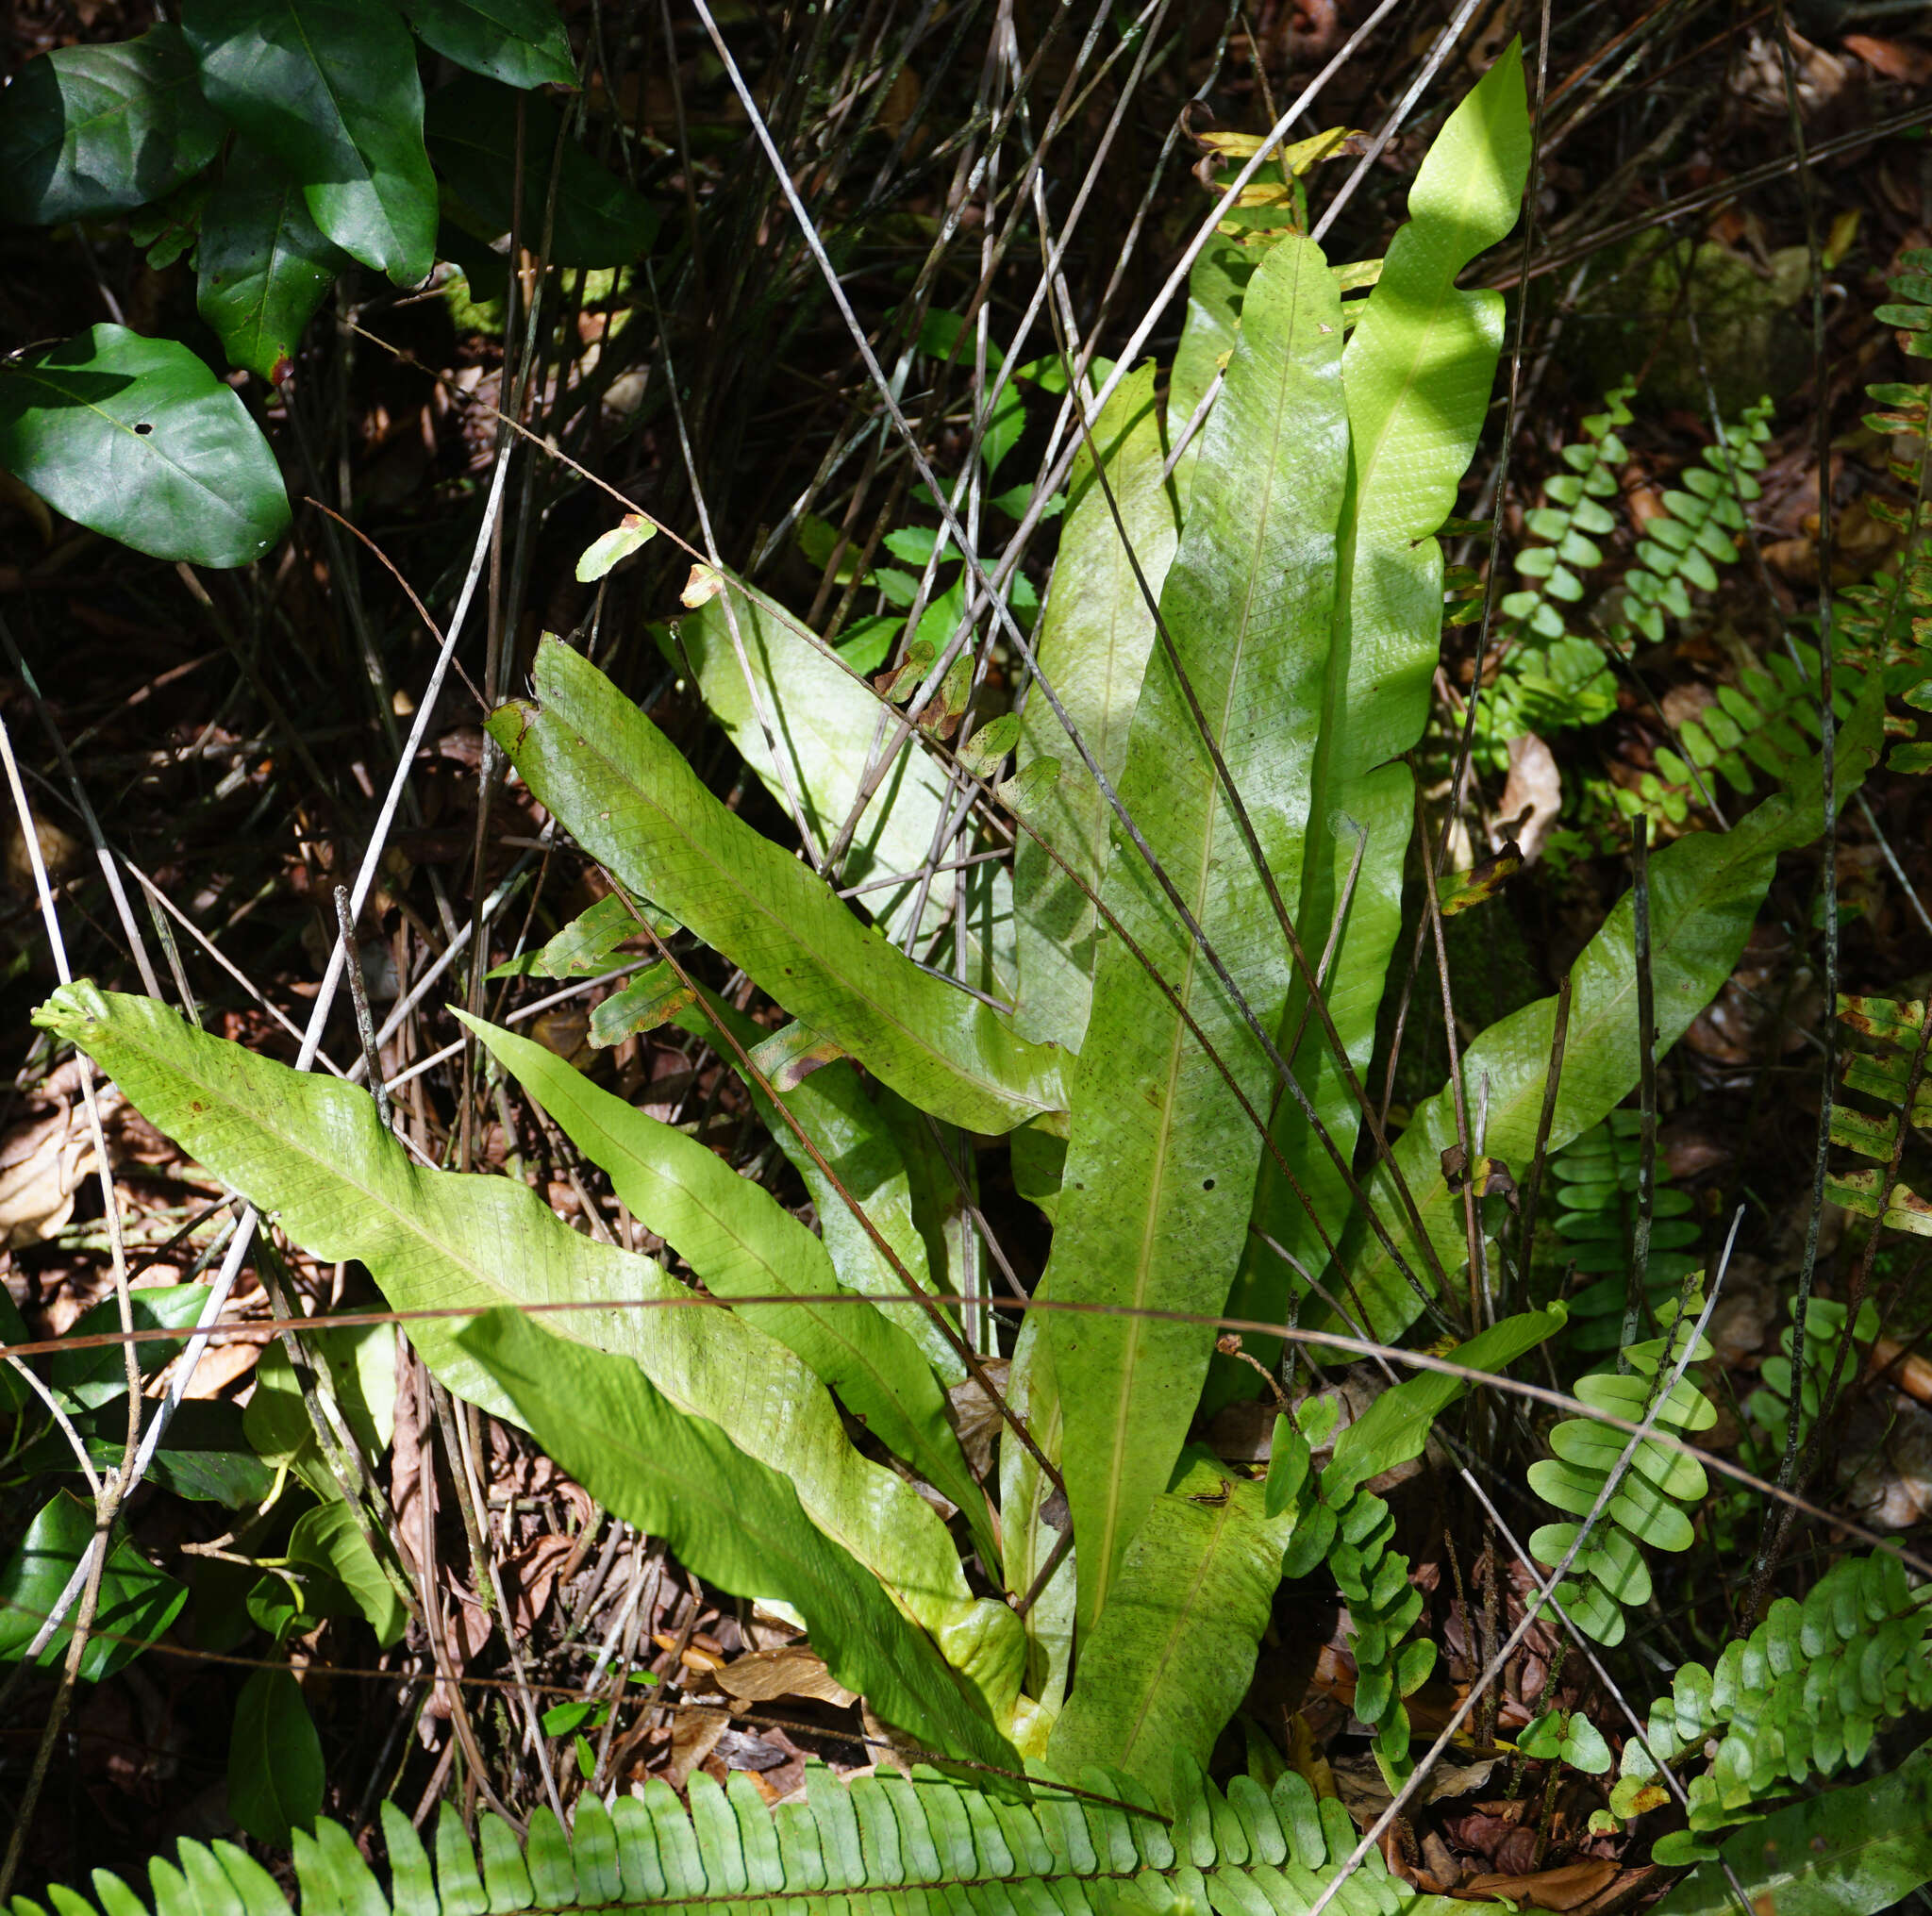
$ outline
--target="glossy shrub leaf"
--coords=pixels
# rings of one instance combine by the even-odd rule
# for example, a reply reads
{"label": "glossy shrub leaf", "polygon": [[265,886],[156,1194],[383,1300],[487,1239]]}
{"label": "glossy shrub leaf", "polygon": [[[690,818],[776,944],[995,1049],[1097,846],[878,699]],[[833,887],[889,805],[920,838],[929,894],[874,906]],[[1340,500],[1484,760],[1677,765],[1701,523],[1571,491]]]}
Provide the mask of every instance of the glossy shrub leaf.
{"label": "glossy shrub leaf", "polygon": [[[1136,560],[1157,600],[1173,557],[1180,519],[1174,491],[1160,478],[1168,449],[1150,365],[1136,370],[1115,392],[1075,461],[1054,574],[1034,643],[1041,667],[1107,778],[1118,787],[1126,761],[1128,739],[1155,635],[1154,614],[1133,573]],[[1013,881],[1020,978],[1014,1023],[1025,1036],[1080,1049],[1091,1007],[1093,963],[1103,931],[1093,904],[1029,833],[1017,841]],[[1112,811],[1045,699],[1035,693],[1025,705],[1015,776],[1045,758],[1058,760],[1059,775],[1026,818],[1085,885],[1097,891],[1108,861]],[[1128,535],[1124,545],[1107,492]],[[1096,458],[1106,471],[1107,490],[1097,481]]]}
{"label": "glossy shrub leaf", "polygon": [[164,197],[213,158],[224,135],[223,122],[203,98],[192,52],[178,25],[163,24],[131,42],[61,47],[26,62],[0,97],[0,208],[8,220],[23,224],[50,225],[133,208]]}
{"label": "glossy shrub leaf", "polygon": [[[49,1364],[48,1380],[70,1409],[92,1409],[126,1394],[126,1370],[122,1348],[110,1345],[54,1355]],[[149,1329],[192,1326],[208,1296],[206,1285],[192,1284],[137,1289],[130,1292],[130,1313],[135,1328]],[[70,1334],[78,1337],[116,1332],[122,1328],[118,1304],[110,1297],[89,1309],[74,1325]],[[143,1342],[136,1346],[140,1371],[148,1375],[162,1367],[181,1347],[177,1341]]]}
{"label": "glossy shrub leaf", "polygon": [[519,236],[523,247],[535,256],[541,242],[554,167],[558,175],[550,260],[556,266],[610,267],[627,264],[649,248],[658,221],[651,206],[570,138],[561,140],[563,121],[556,107],[541,95],[523,93],[475,74],[465,74],[440,87],[429,102],[425,125],[428,142],[439,167],[492,235],[510,231],[517,173],[519,107],[522,110],[524,194]]}
{"label": "glossy shrub leaf", "polygon": [[222,178],[202,212],[196,303],[201,315],[221,340],[230,362],[277,384],[287,375],[304,329],[350,258],[323,234],[310,216],[301,185],[276,159],[244,140],[236,142]]}
{"label": "glossy shrub leaf", "polygon": [[544,1046],[467,1015],[462,1020],[585,1155],[609,1175],[617,1194],[644,1227],[671,1244],[714,1295],[794,1294],[801,1305],[743,1307],[740,1315],[791,1349],[863,1420],[872,1433],[974,1519],[989,1558],[993,1553],[983,1496],[972,1477],[947,1419],[945,1398],[917,1344],[900,1325],[920,1313],[913,1304],[890,1314],[852,1305],[814,1310],[806,1300],[841,1291],[824,1245],[758,1185],[738,1175],[707,1146],[600,1088]]}
{"label": "glossy shrub leaf", "polygon": [[564,820],[580,843],[625,883],[653,897],[704,941],[731,958],[785,1008],[932,1114],[979,1131],[1000,1133],[1063,1102],[1058,1051],[1021,1041],[998,1011],[921,969],[854,916],[812,872],[731,813],[706,789],[676,748],[606,678],[567,646],[546,639],[535,664],[536,704],[514,702],[491,715],[489,725],[540,801]]}
{"label": "glossy shrub leaf", "polygon": [[933,1509],[898,1475],[853,1448],[830,1395],[788,1350],[724,1309],[598,1309],[609,1299],[688,1305],[693,1293],[652,1261],[575,1233],[528,1187],[507,1178],[442,1173],[414,1164],[359,1089],[291,1069],[199,1031],[152,998],[104,993],[86,981],[60,988],[34,1016],[95,1058],[141,1111],[222,1180],[271,1211],[291,1240],[325,1260],[363,1262],[394,1309],[453,1313],[411,1320],[409,1340],[447,1388],[500,1416],[518,1415],[503,1387],[457,1338],[464,1314],[497,1306],[575,1305],[548,1316],[561,1342],[576,1340],[624,1355],[680,1411],[715,1422],[737,1445],[790,1475],[812,1521],[874,1574],[896,1601],[935,1637],[950,1661],[989,1696],[1012,1695],[1023,1644],[1020,1623],[1004,1604],[972,1596],[952,1541]]}
{"label": "glossy shrub leaf", "polygon": [[408,1612],[347,1507],[338,1498],[307,1511],[296,1521],[285,1553],[295,1569],[307,1565],[324,1572],[341,1584],[375,1633],[378,1642],[386,1649],[399,1641],[409,1620]]}
{"label": "glossy shrub leaf", "polygon": [[[1208,421],[1189,515],[1161,593],[1162,616],[1290,912],[1296,897],[1317,696],[1326,654],[1347,456],[1339,299],[1319,248],[1292,238],[1272,251],[1251,283],[1224,398]],[[1254,1126],[1173,1004],[1122,940],[1108,939],[1099,953],[1046,1283],[1056,1300],[1219,1313],[1246,1238],[1258,1150]],[[1174,1470],[1213,1348],[1211,1331],[1146,1318],[1092,1313],[1054,1318],[1051,1330],[1063,1415],[1066,1485],[1076,1538],[1082,1626],[1091,1628],[1136,1528]],[[1281,1016],[1291,964],[1268,895],[1164,647],[1149,659],[1119,793],[1265,1029]],[[1253,1034],[1142,860],[1120,837],[1101,895],[1214,1045],[1251,1103],[1266,1110],[1274,1075]]]}
{"label": "glossy shrub leaf", "polygon": [[317,227],[351,257],[408,286],[422,280],[434,261],[438,193],[423,140],[423,97],[413,42],[400,14],[384,0],[185,0],[181,24],[195,51],[206,96],[245,134],[277,157],[303,184],[305,200]]}
{"label": "glossy shrub leaf", "polygon": [[[1409,222],[1393,237],[1383,272],[1352,334],[1342,366],[1351,437],[1348,495],[1341,529],[1334,644],[1320,698],[1298,933],[1311,958],[1326,946],[1358,848],[1363,856],[1326,992],[1331,1018],[1357,1075],[1366,1070],[1397,929],[1412,821],[1413,781],[1404,757],[1421,741],[1441,645],[1443,559],[1435,533],[1450,513],[1489,408],[1505,319],[1501,294],[1457,289],[1457,275],[1515,225],[1529,163],[1530,129],[1520,47],[1511,44],[1446,121],[1419,169],[1408,196]],[[1309,1014],[1292,1067],[1346,1161],[1357,1137],[1360,1114],[1318,1020]],[[1282,1099],[1275,1141],[1333,1237],[1350,1208],[1346,1187],[1292,1101]],[[1318,1268],[1327,1255],[1303,1207],[1271,1161],[1263,1161],[1256,1220],[1307,1268]],[[1239,1314],[1279,1319],[1288,1293],[1288,1270],[1256,1241],[1233,1308]],[[1284,1020],[1284,1041],[1307,1014],[1306,987],[1298,980]],[[1389,1200],[1385,1222],[1401,1214]]]}
{"label": "glossy shrub leaf", "polygon": [[274,456],[239,397],[187,346],[105,323],[74,339],[0,363],[0,463],[70,519],[153,557],[219,567],[239,567],[263,556],[291,523],[287,497]]}
{"label": "glossy shrub leaf", "polygon": [[548,84],[572,87],[577,78],[567,32],[554,8],[540,0],[407,0],[403,9],[419,37],[431,48],[462,68],[522,90]]}
{"label": "glossy shrub leaf", "polygon": [[1170,1802],[1176,1751],[1205,1765],[1218,1736],[1246,1691],[1295,1516],[1267,1517],[1261,1486],[1241,1479],[1204,1450],[1189,1450],[1172,1486],[1158,1498],[1126,1555],[1117,1586],[1097,1631],[1083,1644],[1074,1690],[1052,1732],[1048,1758],[1062,1774],[1076,1774],[1088,1763],[1115,1765],[1144,1784],[1162,1807]]}
{"label": "glossy shrub leaf", "polygon": [[321,1741],[297,1681],[286,1670],[265,1669],[253,1672],[238,1695],[229,1748],[227,1807],[235,1821],[254,1839],[277,1849],[287,1849],[296,1830],[311,1828],[322,1808],[326,1779]]}
{"label": "glossy shrub leaf", "polygon": [[[0,1571],[0,1662],[19,1661],[59,1598],[94,1536],[95,1518],[92,1501],[60,1491],[41,1509]],[[188,1595],[187,1587],[148,1562],[125,1537],[111,1540],[92,1634],[80,1661],[82,1680],[97,1682],[125,1665],[173,1624]],[[53,1633],[39,1660],[42,1667],[57,1667],[63,1661],[73,1631],[69,1624]]]}
{"label": "glossy shrub leaf", "polygon": [[461,1335],[465,1347],[498,1378],[548,1453],[601,1503],[666,1541],[694,1573],[739,1595],[777,1599],[796,1606],[807,1618],[814,1645],[840,1682],[869,1696],[875,1710],[932,1747],[991,1762],[1010,1764],[1013,1756],[984,1715],[974,1709],[931,1644],[893,1606],[873,1575],[810,1523],[786,1477],[739,1450],[715,1425],[681,1414],[623,1360],[555,1339],[513,1312],[500,1311],[478,1320]]}

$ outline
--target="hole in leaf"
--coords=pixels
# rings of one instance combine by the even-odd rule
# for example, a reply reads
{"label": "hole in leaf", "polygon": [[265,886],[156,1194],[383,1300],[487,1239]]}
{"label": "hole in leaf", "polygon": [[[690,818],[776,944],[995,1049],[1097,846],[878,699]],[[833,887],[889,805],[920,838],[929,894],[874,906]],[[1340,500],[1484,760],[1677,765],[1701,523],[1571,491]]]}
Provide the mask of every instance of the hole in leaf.
{"label": "hole in leaf", "polygon": [[148,436],[153,430],[152,423],[142,422],[136,425],[133,429],[138,436]]}

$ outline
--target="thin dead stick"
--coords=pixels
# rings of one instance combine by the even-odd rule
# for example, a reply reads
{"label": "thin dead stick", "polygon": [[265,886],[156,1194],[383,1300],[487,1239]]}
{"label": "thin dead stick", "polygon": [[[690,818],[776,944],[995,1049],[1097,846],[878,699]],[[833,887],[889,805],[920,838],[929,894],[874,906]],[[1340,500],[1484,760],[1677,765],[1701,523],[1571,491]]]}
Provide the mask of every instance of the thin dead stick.
{"label": "thin dead stick", "polygon": [[1535,1225],[1561,1078],[1573,997],[1574,971],[1565,973],[1559,983],[1553,1026],[1551,1049],[1532,1161],[1523,1201],[1519,1258],[1523,1271],[1527,1274],[1533,1251]]}
{"label": "thin dead stick", "polygon": [[[1328,1329],[1309,1330],[1274,1321],[1142,1307],[969,1293],[945,1300],[964,1308],[1131,1317],[1274,1338],[1310,1349],[1377,1359],[1488,1387],[1569,1415],[1590,1418],[1620,1432],[1641,1432],[1649,1442],[1691,1459],[1740,1487],[1782,1504],[1891,1558],[1918,1575],[1932,1579],[1932,1561],[1839,1511],[1828,1509],[1668,1430],[1643,1430],[1640,1424],[1589,1405],[1563,1391],[1456,1363],[1454,1359]],[[724,1300],[694,1292],[686,1295],[619,1299],[580,1299],[519,1304],[520,1313],[534,1317],[582,1311],[730,1308],[797,1303],[796,1293],[758,1294]],[[325,1321],[305,1318],[292,1321],[299,1329],[345,1328],[475,1318],[503,1306],[479,1304],[411,1309],[333,1313]],[[24,1341],[0,1348],[0,1356],[26,1357],[179,1338],[179,1331],[159,1328]],[[919,1300],[854,1292],[815,1294],[813,1308],[850,1305],[889,1310],[920,1308]],[[222,1342],[258,1341],[288,1326],[284,1321],[266,1319],[225,1324],[218,1334]]]}
{"label": "thin dead stick", "polygon": [[1312,228],[1310,237],[1319,244],[1355,193],[1454,49],[1481,0],[1463,0],[1454,16],[1439,34],[1423,67]]}
{"label": "thin dead stick", "polygon": [[5,618],[0,616],[0,639],[31,696],[38,716],[67,779],[75,804],[82,819],[147,995],[161,1000],[162,993],[139,926],[130,908],[116,859],[109,848],[61,734],[51,714],[32,671],[24,657]]}
{"label": "thin dead stick", "polygon": [[[1817,541],[1821,580],[1818,683],[1823,817],[1821,883],[1825,1004],[1835,1008],[1839,978],[1839,931],[1837,903],[1838,812],[1836,784],[1837,719],[1834,704],[1833,557],[1835,529],[1831,485],[1820,482]],[[1824,307],[1824,272],[1813,166],[1807,156],[1786,0],[1773,1],[1789,128],[1797,169],[1810,271],[1816,457],[1820,473],[1827,481],[1831,467],[1829,362]],[[1809,1301],[1816,1269],[1824,1200],[1836,1079],[1836,1020],[1825,1020],[1823,1079],[1811,1191],[1799,1279],[1791,1308],[1793,1376],[1802,1381],[1807,1366]],[[1747,1581],[1747,1615],[1761,1608],[1773,1563],[1789,1521],[1778,1514],[1766,1524]],[[1794,1386],[1777,1479],[1785,1486],[1792,1482],[1800,1447],[1803,1390]],[[1909,1129],[1909,1109],[1900,1118],[1901,1133]]]}
{"label": "thin dead stick", "polygon": [[[431,722],[489,547],[490,537],[501,507],[507,462],[499,454],[479,535],[459,597],[408,740],[402,751],[351,892],[351,911],[358,916],[367,901],[418,750]],[[245,1208],[169,1385],[157,1404],[124,1479],[124,1495],[144,1477],[178,1407],[185,1399],[215,1324],[225,1308],[253,1241],[258,1216],[252,1206]],[[313,1066],[341,977],[342,946],[335,941],[293,1068],[305,1072]],[[27,1667],[77,1598],[102,1557],[103,1533],[97,1532],[94,1546],[85,1555],[50,1615],[43,1639],[20,1667]],[[38,842],[29,832],[28,839],[38,863]],[[138,1415],[139,1388],[132,1391]]]}
{"label": "thin dead stick", "polygon": [[[62,1612],[77,1594],[81,1600],[59,1680],[26,1785],[16,1807],[16,1821],[0,1871],[0,1897],[6,1896],[16,1874],[52,1755],[77,1680],[95,1608],[111,1528],[135,1480],[142,1403],[139,1354],[130,1341],[125,1355],[127,1421],[121,1465],[106,1480],[87,1472],[96,1490],[94,1531],[75,1573],[61,1599]],[[79,1062],[80,1086],[102,1197],[109,1247],[113,1288],[123,1333],[134,1330],[125,1251],[118,1198],[95,1091],[92,1060]],[[0,753],[57,972],[62,985],[72,983],[72,973],[34,819],[5,720],[0,717]],[[30,1669],[58,1624],[44,1624],[15,1673]]]}
{"label": "thin dead stick", "polygon": [[1633,1229],[1631,1260],[1625,1282],[1625,1299],[1618,1369],[1621,1375],[1629,1371],[1628,1349],[1637,1340],[1649,1312],[1646,1286],[1655,1205],[1657,1119],[1656,1013],[1652,954],[1647,814],[1640,811],[1633,824],[1633,941],[1638,1006],[1641,1126],[1638,1175],[1638,1213]]}

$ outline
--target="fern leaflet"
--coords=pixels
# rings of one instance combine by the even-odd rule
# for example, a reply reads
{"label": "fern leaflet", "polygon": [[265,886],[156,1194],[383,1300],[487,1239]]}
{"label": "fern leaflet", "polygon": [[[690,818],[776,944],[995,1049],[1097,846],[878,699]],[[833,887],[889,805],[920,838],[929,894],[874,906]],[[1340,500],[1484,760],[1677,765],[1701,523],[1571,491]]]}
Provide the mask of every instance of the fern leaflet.
{"label": "fern leaflet", "polygon": [[[1638,1445],[1632,1462],[1555,1596],[1565,1612],[1588,1636],[1609,1645],[1623,1641],[1625,1608],[1648,1603],[1653,1587],[1641,1545],[1677,1553],[1690,1549],[1694,1534],[1684,1507],[1699,1504],[1707,1492],[1707,1474],[1692,1457],[1648,1438]],[[1579,1518],[1591,1513],[1627,1443],[1626,1432],[1592,1419],[1570,1419],[1557,1425],[1549,1436],[1554,1457],[1530,1466],[1529,1484],[1544,1500]],[[1588,1375],[1578,1380],[1575,1393],[1592,1408],[1638,1424],[1648,1414],[1662,1374],[1674,1369],[1683,1353],[1682,1340],[1694,1332],[1694,1318],[1687,1308],[1666,1337],[1627,1347],[1630,1374]],[[1716,1409],[1687,1377],[1678,1377],[1655,1413],[1656,1429],[1682,1439],[1716,1423]],[[1531,1555],[1547,1567],[1561,1563],[1581,1525],[1561,1522],[1541,1526],[1528,1540]],[[1697,1362],[1712,1354],[1708,1341],[1699,1336],[1690,1359]]]}

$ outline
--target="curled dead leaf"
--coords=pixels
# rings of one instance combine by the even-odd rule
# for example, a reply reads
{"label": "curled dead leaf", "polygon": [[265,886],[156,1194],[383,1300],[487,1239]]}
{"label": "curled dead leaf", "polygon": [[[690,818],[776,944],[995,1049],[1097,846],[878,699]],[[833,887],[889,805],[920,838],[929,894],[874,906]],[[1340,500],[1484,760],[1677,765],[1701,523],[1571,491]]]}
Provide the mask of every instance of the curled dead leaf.
{"label": "curled dead leaf", "polygon": [[773,1650],[759,1651],[739,1658],[717,1671],[718,1685],[725,1693],[741,1704],[761,1703],[782,1698],[808,1698],[844,1708],[857,1701],[857,1695],[833,1678],[823,1659],[806,1643],[791,1643]]}

